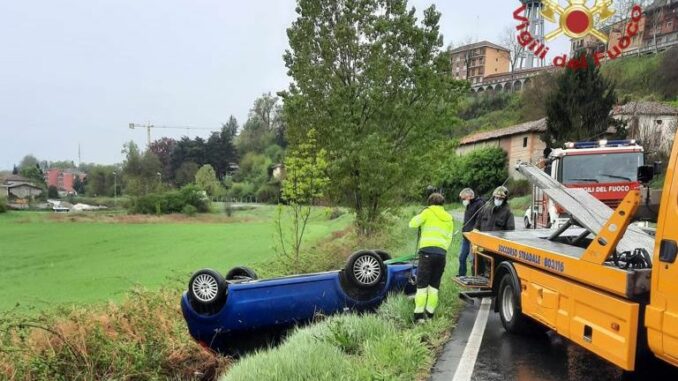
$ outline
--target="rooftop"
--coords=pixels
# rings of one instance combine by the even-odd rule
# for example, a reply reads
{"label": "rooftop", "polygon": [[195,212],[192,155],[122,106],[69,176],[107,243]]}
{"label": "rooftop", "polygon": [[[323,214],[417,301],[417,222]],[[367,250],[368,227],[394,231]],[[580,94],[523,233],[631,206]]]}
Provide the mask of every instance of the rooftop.
{"label": "rooftop", "polygon": [[630,102],[622,106],[616,106],[613,111],[613,115],[678,115],[678,109],[668,105],[658,102],[641,101],[637,102]]}
{"label": "rooftop", "polygon": [[457,53],[481,47],[488,47],[497,49],[505,51],[510,51],[510,50],[502,46],[493,43],[488,41],[483,41],[475,43],[458,47],[451,50],[450,53]]}
{"label": "rooftop", "polygon": [[471,144],[494,139],[509,136],[530,132],[542,132],[546,131],[546,118],[541,118],[543,119],[524,123],[497,130],[476,133],[476,134],[469,135],[461,139],[460,144],[461,145]]}

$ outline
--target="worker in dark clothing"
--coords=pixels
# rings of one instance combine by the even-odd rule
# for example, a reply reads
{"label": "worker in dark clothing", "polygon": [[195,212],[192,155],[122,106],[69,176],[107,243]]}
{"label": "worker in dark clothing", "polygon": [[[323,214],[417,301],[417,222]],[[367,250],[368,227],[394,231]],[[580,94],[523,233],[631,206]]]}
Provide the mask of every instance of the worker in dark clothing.
{"label": "worker in dark clothing", "polygon": [[[461,201],[465,208],[462,232],[468,232],[474,229],[477,219],[484,204],[483,198],[475,197],[475,194],[473,190],[469,188],[464,188],[459,195]],[[459,257],[459,266],[458,277],[466,276],[467,270],[467,261],[470,251],[470,242],[464,237],[462,241],[460,254]],[[474,260],[471,256],[471,263]]]}
{"label": "worker in dark clothing", "polygon": [[[492,201],[487,203],[482,209],[476,221],[475,228],[480,231],[498,231],[515,230],[515,226],[514,217],[510,208],[507,202],[508,194],[508,189],[503,186],[499,186],[494,191],[492,195],[493,197]],[[485,270],[484,260],[479,260],[476,267],[477,275],[483,274]]]}
{"label": "worker in dark clothing", "polygon": [[492,202],[487,204],[482,210],[476,221],[475,228],[481,231],[494,231],[515,230],[515,226],[514,217],[510,208],[507,202],[508,192],[507,187],[501,186],[495,189],[493,193],[493,198]]}

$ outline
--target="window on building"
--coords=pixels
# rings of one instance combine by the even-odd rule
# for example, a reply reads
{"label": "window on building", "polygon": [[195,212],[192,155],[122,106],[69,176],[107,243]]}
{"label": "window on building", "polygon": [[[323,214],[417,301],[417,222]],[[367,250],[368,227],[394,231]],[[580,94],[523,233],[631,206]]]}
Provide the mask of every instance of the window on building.
{"label": "window on building", "polygon": [[524,137],[523,140],[523,146],[524,148],[527,147],[528,141],[528,137]]}

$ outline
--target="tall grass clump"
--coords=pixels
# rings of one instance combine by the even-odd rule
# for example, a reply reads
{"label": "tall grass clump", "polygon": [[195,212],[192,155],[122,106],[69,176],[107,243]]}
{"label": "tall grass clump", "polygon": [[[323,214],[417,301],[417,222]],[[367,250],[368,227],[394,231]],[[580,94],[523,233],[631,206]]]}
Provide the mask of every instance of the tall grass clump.
{"label": "tall grass clump", "polygon": [[131,292],[123,303],[83,308],[60,309],[49,314],[33,317],[18,317],[8,313],[0,316],[0,379],[13,381],[64,380],[212,380],[217,378],[230,361],[201,348],[189,336],[177,300],[177,290],[148,291],[136,290]]}

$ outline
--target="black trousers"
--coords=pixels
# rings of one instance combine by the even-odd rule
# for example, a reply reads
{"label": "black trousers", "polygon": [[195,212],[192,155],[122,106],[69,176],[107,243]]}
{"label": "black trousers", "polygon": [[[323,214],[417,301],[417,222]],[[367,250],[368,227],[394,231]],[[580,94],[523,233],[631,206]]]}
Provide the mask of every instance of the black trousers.
{"label": "black trousers", "polygon": [[443,254],[437,254],[429,253],[423,250],[419,250],[419,261],[417,271],[417,288],[425,288],[430,286],[437,289],[440,288],[441,279],[446,265],[446,256]]}

